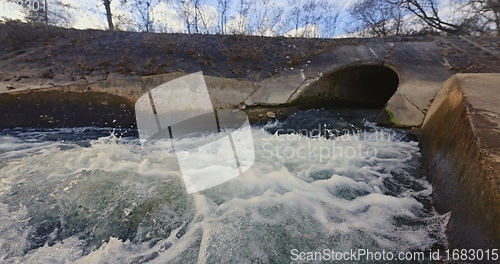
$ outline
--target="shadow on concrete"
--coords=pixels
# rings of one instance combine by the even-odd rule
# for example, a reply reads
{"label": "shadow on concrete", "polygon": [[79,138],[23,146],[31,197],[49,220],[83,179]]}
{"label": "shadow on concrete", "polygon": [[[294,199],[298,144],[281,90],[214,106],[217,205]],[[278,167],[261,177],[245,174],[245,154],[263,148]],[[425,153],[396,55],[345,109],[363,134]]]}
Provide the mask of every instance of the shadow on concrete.
{"label": "shadow on concrete", "polygon": [[82,90],[83,91],[68,91],[60,90],[46,89],[38,91],[34,90],[21,92],[20,94],[3,94],[0,98],[0,117],[2,121],[0,124],[0,129],[16,127],[45,127],[49,128],[58,127],[90,126],[103,127],[135,128],[134,102],[125,97],[108,93]]}

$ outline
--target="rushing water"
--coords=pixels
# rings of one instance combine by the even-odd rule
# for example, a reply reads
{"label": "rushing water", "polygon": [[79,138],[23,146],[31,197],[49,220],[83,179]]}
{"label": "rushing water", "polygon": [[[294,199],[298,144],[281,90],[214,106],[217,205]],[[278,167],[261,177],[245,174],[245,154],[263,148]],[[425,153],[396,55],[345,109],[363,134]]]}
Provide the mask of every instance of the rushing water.
{"label": "rushing water", "polygon": [[[444,233],[448,216],[437,214],[430,203],[432,188],[419,169],[420,155],[417,142],[412,141],[404,132],[376,127],[364,118],[374,112],[354,110],[310,110],[297,113],[285,121],[252,128],[256,157],[255,163],[248,172],[225,183],[201,192],[187,195],[175,154],[170,148],[170,142],[160,141],[142,147],[134,131],[113,131],[95,128],[39,129],[11,129],[0,132],[0,261],[7,263],[140,263],[149,261],[153,263],[252,263],[288,263],[298,256],[291,252],[344,251],[360,249],[383,252],[417,252],[446,247]],[[202,144],[211,140],[211,135],[197,138],[183,138],[179,144]],[[204,164],[202,159],[193,162]]]}

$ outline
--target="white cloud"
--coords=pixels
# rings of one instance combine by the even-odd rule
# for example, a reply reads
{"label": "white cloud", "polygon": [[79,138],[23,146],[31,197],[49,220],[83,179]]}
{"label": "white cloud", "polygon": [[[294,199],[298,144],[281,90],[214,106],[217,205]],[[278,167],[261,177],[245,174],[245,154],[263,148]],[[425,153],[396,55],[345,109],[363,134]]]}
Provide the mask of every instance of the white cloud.
{"label": "white cloud", "polygon": [[289,31],[284,34],[285,37],[299,37],[314,38],[318,38],[320,35],[320,31],[317,26],[318,25],[313,24],[309,24],[305,26],[295,29]]}
{"label": "white cloud", "polygon": [[97,12],[93,11],[98,4],[100,4],[100,1],[94,1],[93,5],[90,1],[67,0],[60,0],[61,2],[70,6],[70,8],[65,10],[68,14],[68,15],[72,20],[69,26],[73,28],[80,29],[107,29],[107,23],[105,17]]}
{"label": "white cloud", "polygon": [[239,34],[245,34],[246,32],[245,25],[246,27],[246,18],[240,14],[236,14],[232,19],[228,20],[225,26],[226,30],[226,32],[230,33]]}
{"label": "white cloud", "polygon": [[203,21],[200,21],[200,27],[202,27],[202,32],[207,32],[212,33],[216,32],[213,29],[217,26],[219,18],[219,14],[217,10],[214,6],[210,5],[203,5],[199,7],[201,15]]}
{"label": "white cloud", "polygon": [[266,28],[262,30],[257,30],[253,32],[253,35],[262,36],[270,37],[275,36],[277,35],[277,31],[272,28]]}
{"label": "white cloud", "polygon": [[183,32],[185,28],[184,24],[180,17],[179,17],[177,13],[171,6],[164,2],[160,2],[159,4],[153,7],[152,16],[153,14],[153,21],[155,28],[159,29],[160,32]]}

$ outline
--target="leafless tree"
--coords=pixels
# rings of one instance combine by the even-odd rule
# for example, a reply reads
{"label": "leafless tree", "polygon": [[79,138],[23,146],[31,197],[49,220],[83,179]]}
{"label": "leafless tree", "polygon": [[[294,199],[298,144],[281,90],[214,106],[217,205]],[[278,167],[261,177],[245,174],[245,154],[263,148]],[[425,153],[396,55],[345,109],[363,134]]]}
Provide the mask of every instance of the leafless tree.
{"label": "leafless tree", "polygon": [[[288,0],[288,4],[291,8],[287,15],[288,19],[288,23],[292,25],[295,31],[295,34],[297,34],[298,30],[301,25],[301,16],[300,18],[301,10],[301,4],[302,4],[300,0],[298,1]],[[297,35],[294,36],[297,37]]]}
{"label": "leafless tree", "polygon": [[500,0],[456,0],[453,2],[457,15],[455,21],[451,18],[444,18],[440,15],[439,4],[439,0],[387,0],[391,3],[401,6],[422,20],[429,26],[440,31],[450,34],[483,34],[493,32],[499,34],[500,22]]}
{"label": "leafless tree", "polygon": [[131,8],[130,12],[134,17],[135,23],[140,30],[146,32],[150,32],[154,31],[153,26],[152,8],[157,4],[158,4],[159,0],[121,0],[121,4],[131,3]]}
{"label": "leafless tree", "polygon": [[202,17],[200,7],[201,5],[200,0],[192,0],[194,12],[193,23],[195,33],[199,34],[199,22],[201,15]]}
{"label": "leafless tree", "polygon": [[319,27],[321,32],[321,36],[324,38],[331,38],[335,36],[338,27],[340,14],[344,8],[345,2],[341,1],[337,1],[333,3],[331,2],[324,2],[323,5],[325,12],[322,17],[322,20]]}
{"label": "leafless tree", "polygon": [[322,35],[333,35],[337,24],[340,11],[340,5],[338,1],[337,4],[332,4],[328,1],[324,0],[297,0],[299,1],[289,0],[288,4],[290,8],[286,16],[286,20],[288,25],[289,31],[295,32],[290,36],[297,37],[319,37],[318,32],[313,32],[313,30],[322,28],[321,32],[329,32]]}
{"label": "leafless tree", "polygon": [[194,8],[192,6],[192,2],[189,0],[176,0],[176,7],[179,17],[183,20],[188,34],[192,34],[192,29],[194,17],[195,16],[194,12]]}
{"label": "leafless tree", "polygon": [[494,33],[498,36],[500,36],[500,0],[470,0],[466,1],[466,5],[470,6],[473,16],[469,19],[473,22],[475,22],[475,28],[473,25],[471,29],[473,32],[486,34],[490,33]]}
{"label": "leafless tree", "polygon": [[315,35],[313,31],[312,33],[313,27],[308,27],[309,25],[313,25],[318,26],[316,25],[320,23],[322,13],[320,8],[323,3],[319,1],[315,0],[307,0],[309,1],[305,1],[301,7],[301,12],[300,10],[301,17],[301,21],[304,26],[303,30],[300,36],[298,37],[304,37],[311,36]]}
{"label": "leafless tree", "polygon": [[114,27],[113,22],[111,10],[111,0],[101,0],[101,1],[104,5],[106,11],[106,15],[108,24],[108,28],[110,31],[114,31]]}
{"label": "leafless tree", "polygon": [[276,35],[277,25],[282,19],[283,12],[283,8],[277,6],[270,0],[256,0],[250,7],[247,14],[248,22],[247,29],[248,27],[248,32],[255,35],[266,36]]}
{"label": "leafless tree", "polygon": [[208,26],[208,22],[203,10],[203,0],[176,0],[176,6],[177,12],[180,18],[183,20],[188,34],[194,33],[199,34],[201,29],[205,32],[203,33],[208,33],[210,30]]}
{"label": "leafless tree", "polygon": [[399,35],[402,33],[403,21],[403,11],[399,5],[392,4],[385,0],[360,0],[351,6],[348,11],[354,21],[352,31],[362,32],[370,36],[382,37],[392,35]]}
{"label": "leafless tree", "polygon": [[229,10],[231,4],[231,0],[218,0],[218,11],[220,15],[219,22],[219,31],[221,34],[225,34],[225,30],[228,16]]}
{"label": "leafless tree", "polygon": [[216,10],[215,6],[210,5],[206,5],[200,1],[195,8],[195,14],[197,22],[199,32],[205,34],[216,33],[217,31],[219,15]]}
{"label": "leafless tree", "polygon": [[438,9],[439,4],[438,0],[387,0],[391,3],[399,6],[406,9],[412,14],[416,16],[432,28],[451,34],[458,34],[462,32],[460,26],[450,21],[444,19],[440,16],[439,7]]}
{"label": "leafless tree", "polygon": [[234,34],[240,34],[244,35],[249,33],[249,31],[247,21],[250,10],[252,4],[250,0],[239,0],[237,4],[237,10],[236,14],[233,18],[236,22],[235,28],[233,28],[231,33]]}

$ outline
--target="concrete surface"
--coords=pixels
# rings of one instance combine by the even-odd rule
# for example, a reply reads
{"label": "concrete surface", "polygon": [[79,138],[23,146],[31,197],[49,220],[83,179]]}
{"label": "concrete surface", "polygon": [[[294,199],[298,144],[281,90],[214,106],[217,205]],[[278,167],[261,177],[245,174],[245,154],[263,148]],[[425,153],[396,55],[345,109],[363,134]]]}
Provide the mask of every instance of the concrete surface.
{"label": "concrete surface", "polygon": [[500,74],[458,74],[447,80],[443,85],[430,108],[423,125],[421,144],[423,161],[434,188],[433,199],[436,208],[443,213],[452,212],[448,228],[448,236],[452,248],[500,248]]}
{"label": "concrete surface", "polygon": [[[311,58],[306,63],[282,69],[276,74],[261,80],[250,81],[212,77],[206,78],[215,108],[220,108],[254,106],[279,106],[290,102],[305,95],[321,95],[324,91],[315,89],[318,83],[325,82],[324,78],[350,66],[363,65],[382,65],[392,69],[399,75],[399,85],[395,93],[386,104],[377,121],[381,125],[408,127],[418,127],[422,124],[425,115],[442,82],[453,74],[449,66],[440,54],[440,47],[428,39],[420,42],[386,41],[366,41],[366,43],[342,45]],[[134,101],[142,94],[163,81],[168,81],[184,73],[171,73],[162,75],[109,80],[89,84],[81,80],[65,86],[59,86],[28,84],[24,87],[20,86],[11,91],[6,88],[0,90],[0,98],[2,93],[25,94],[28,88],[33,92],[39,88],[44,88],[48,91],[59,90],[63,91],[84,90],[90,86],[90,91],[108,93]],[[7,112],[0,112],[4,117],[9,111],[3,109]],[[3,100],[4,108],[8,100]],[[17,85],[22,84],[23,78]]]}
{"label": "concrete surface", "polygon": [[396,45],[387,62],[395,67],[400,77],[400,83],[398,89],[392,98],[388,102],[385,109],[391,112],[395,119],[397,125],[405,127],[408,126],[420,126],[427,111],[431,104],[432,100],[439,90],[442,83],[452,75],[445,62],[439,53],[439,48],[432,42],[415,43],[401,43]]}
{"label": "concrete surface", "polygon": [[[0,93],[0,119],[1,117],[0,129],[19,126],[41,127],[68,126],[105,126],[113,125],[119,127],[128,127],[135,126],[134,106],[137,99],[149,90],[163,83],[185,75],[183,72],[135,78],[112,80],[94,83],[35,89],[26,88],[8,92]],[[235,108],[257,90],[259,86],[254,83],[246,81],[213,77],[205,77],[206,84],[214,107],[220,109]],[[173,98],[173,100],[180,100],[183,98]]]}
{"label": "concrete surface", "polygon": [[[397,42],[399,43],[370,44],[370,43],[360,46],[344,46],[311,59],[310,63],[290,71],[286,77],[281,76],[273,81],[265,80],[259,92],[259,98],[244,102],[251,105],[260,104],[273,104],[289,102],[303,95],[318,95],[325,93],[325,89],[315,87],[315,83],[320,82],[324,76],[329,76],[349,66],[364,65],[382,65],[391,68],[398,74],[400,81],[397,91],[384,108],[392,114],[392,120],[387,120],[380,119],[380,125],[395,125],[403,127],[419,127],[422,123],[425,115],[442,83],[453,74],[439,52],[439,48],[432,42]],[[279,98],[279,100],[268,100],[270,98]]]}

